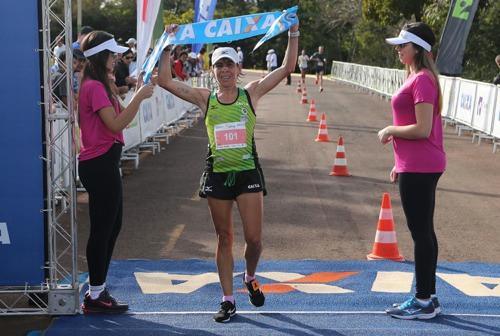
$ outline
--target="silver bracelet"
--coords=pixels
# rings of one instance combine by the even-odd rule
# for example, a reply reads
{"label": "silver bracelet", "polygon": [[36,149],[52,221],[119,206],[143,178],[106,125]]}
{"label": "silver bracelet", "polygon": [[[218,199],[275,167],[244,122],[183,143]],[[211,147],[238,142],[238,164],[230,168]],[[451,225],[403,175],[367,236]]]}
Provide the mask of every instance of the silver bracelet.
{"label": "silver bracelet", "polygon": [[292,32],[288,31],[288,36],[291,37],[299,37],[300,35],[300,31],[298,31]]}

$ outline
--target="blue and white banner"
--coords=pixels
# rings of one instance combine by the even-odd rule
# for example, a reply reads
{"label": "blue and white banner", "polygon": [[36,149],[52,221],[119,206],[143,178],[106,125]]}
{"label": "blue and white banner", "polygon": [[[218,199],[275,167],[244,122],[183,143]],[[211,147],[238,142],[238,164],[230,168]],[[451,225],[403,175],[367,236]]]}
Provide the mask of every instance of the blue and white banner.
{"label": "blue and white banner", "polygon": [[216,43],[240,40],[260,35],[265,35],[254,50],[264,42],[285,31],[290,27],[298,22],[296,14],[298,7],[297,5],[282,12],[267,12],[208,21],[184,25],[180,25],[176,34],[162,34],[152,53],[143,66],[145,72],[144,79],[145,83],[149,82],[153,68],[159,59],[164,47],[173,44]]}
{"label": "blue and white banner", "polygon": [[[217,0],[195,0],[195,6],[194,23],[207,21],[212,20],[217,2]],[[192,51],[196,53],[200,51],[202,44],[198,43],[192,45]]]}
{"label": "blue and white banner", "polygon": [[255,46],[253,50],[254,52],[258,48],[264,43],[270,39],[288,30],[292,26],[298,23],[298,20],[296,12],[297,10],[297,6],[289,9],[283,12],[273,23],[270,28],[267,32]]}

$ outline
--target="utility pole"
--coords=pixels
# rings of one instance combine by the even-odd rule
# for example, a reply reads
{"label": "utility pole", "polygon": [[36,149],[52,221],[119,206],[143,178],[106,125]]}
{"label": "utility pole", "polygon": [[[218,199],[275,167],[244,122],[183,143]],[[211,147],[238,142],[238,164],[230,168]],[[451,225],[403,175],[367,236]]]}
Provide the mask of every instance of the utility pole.
{"label": "utility pole", "polygon": [[77,0],[77,35],[80,31],[82,26],[82,0]]}

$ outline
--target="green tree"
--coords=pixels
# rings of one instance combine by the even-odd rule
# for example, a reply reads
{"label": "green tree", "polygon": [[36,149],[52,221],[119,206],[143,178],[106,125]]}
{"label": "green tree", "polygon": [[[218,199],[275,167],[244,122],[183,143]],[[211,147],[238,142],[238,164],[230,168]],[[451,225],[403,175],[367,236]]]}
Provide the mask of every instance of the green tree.
{"label": "green tree", "polygon": [[413,0],[409,1],[391,0],[363,0],[363,14],[365,18],[378,22],[383,25],[396,25],[404,19],[409,20],[413,18],[417,21],[421,21],[424,7],[431,0]]}

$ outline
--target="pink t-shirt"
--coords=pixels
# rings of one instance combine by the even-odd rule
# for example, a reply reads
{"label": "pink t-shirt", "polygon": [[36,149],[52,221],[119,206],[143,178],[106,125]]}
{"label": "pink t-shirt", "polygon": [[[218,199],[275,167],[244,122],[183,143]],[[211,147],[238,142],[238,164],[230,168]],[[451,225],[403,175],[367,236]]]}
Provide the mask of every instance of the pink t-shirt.
{"label": "pink t-shirt", "polygon": [[81,146],[79,160],[83,161],[98,157],[106,153],[116,141],[124,144],[123,132],[115,133],[108,129],[98,114],[99,110],[106,107],[113,106],[116,114],[120,113],[120,106],[116,98],[112,103],[103,84],[96,80],[86,79],[81,86],[79,96],[79,125],[81,133]]}
{"label": "pink t-shirt", "polygon": [[415,74],[409,76],[403,85],[393,96],[391,101],[393,117],[393,125],[398,126],[416,124],[415,105],[419,103],[428,103],[433,105],[433,116],[431,133],[429,137],[424,139],[416,139],[412,140],[394,137],[393,142],[395,160],[396,172],[400,173],[405,172],[435,173],[444,171],[446,167],[446,157],[443,144],[443,133],[441,120],[441,116],[439,112],[439,97],[436,85],[432,73],[427,70],[423,70]]}

